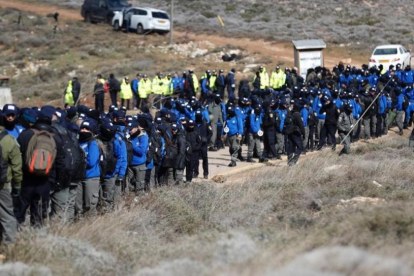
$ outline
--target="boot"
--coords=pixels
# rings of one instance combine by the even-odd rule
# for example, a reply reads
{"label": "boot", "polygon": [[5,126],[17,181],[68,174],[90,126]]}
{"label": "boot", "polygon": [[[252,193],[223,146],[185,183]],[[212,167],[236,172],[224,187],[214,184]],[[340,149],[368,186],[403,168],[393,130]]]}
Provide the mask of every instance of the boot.
{"label": "boot", "polygon": [[331,148],[333,152],[334,151],[336,150],[336,144],[333,144]]}
{"label": "boot", "polygon": [[269,162],[268,161],[268,159],[266,158],[262,157],[259,159],[259,163]]}
{"label": "boot", "polygon": [[243,162],[245,161],[245,158],[240,154],[242,153],[239,153],[237,159]]}
{"label": "boot", "polygon": [[235,167],[236,166],[236,162],[235,161],[231,161],[231,163],[227,166],[231,167]]}
{"label": "boot", "polygon": [[255,161],[250,157],[248,157],[246,162],[251,163],[256,163],[256,161]]}

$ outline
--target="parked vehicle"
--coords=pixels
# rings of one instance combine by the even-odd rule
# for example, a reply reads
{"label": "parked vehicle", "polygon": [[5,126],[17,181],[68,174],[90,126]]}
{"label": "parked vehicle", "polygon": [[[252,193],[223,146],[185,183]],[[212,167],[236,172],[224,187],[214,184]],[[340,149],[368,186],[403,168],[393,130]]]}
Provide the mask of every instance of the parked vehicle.
{"label": "parked vehicle", "polygon": [[375,48],[369,61],[369,66],[371,67],[375,65],[378,67],[381,63],[385,69],[388,69],[390,65],[394,65],[401,64],[402,68],[408,65],[411,65],[411,55],[410,51],[405,49],[402,45],[383,45]]}
{"label": "parked vehicle", "polygon": [[138,34],[142,34],[153,31],[163,34],[169,33],[170,29],[170,20],[168,14],[164,11],[156,9],[150,8],[143,8],[133,7],[116,12],[112,20],[112,25],[115,31],[118,31],[124,28],[126,28],[128,23],[129,29],[135,30]]}
{"label": "parked vehicle", "polygon": [[114,12],[122,10],[131,6],[126,0],[85,0],[82,6],[81,10],[81,14],[85,21],[85,22],[92,23],[102,22],[111,23],[112,17],[114,16]]}

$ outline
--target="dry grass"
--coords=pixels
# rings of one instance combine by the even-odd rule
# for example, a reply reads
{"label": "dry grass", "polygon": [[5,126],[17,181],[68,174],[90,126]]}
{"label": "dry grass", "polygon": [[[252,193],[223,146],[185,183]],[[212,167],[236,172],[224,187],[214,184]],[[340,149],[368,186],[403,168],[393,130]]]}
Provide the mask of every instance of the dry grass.
{"label": "dry grass", "polygon": [[[305,158],[295,167],[267,167],[243,182],[227,185],[204,182],[183,187],[167,187],[156,190],[149,196],[140,198],[137,204],[129,198],[113,213],[103,216],[92,222],[81,222],[71,226],[54,226],[49,229],[23,231],[15,245],[7,249],[8,262],[21,262],[34,267],[47,267],[55,275],[181,275],[185,274],[214,275],[249,275],[253,274],[286,275],[339,275],[368,275],[409,275],[413,273],[414,263],[410,257],[413,252],[414,216],[413,210],[414,178],[412,171],[414,153],[405,146],[405,140],[393,140],[377,145],[361,146],[355,154],[341,158],[326,151],[314,158]],[[377,205],[360,203],[352,205],[340,204],[341,200],[351,199],[358,196],[385,199]],[[299,263],[308,268],[309,274],[301,274],[300,270],[293,270]],[[370,274],[366,271],[376,271],[377,263],[383,263],[382,274]],[[334,165],[342,166],[336,170],[325,169]],[[316,249],[314,253],[298,257],[302,254]],[[313,206],[313,202],[318,202],[320,209]],[[383,187],[372,184],[373,179]],[[334,256],[332,261],[325,256]],[[347,259],[350,254],[355,259]]]}

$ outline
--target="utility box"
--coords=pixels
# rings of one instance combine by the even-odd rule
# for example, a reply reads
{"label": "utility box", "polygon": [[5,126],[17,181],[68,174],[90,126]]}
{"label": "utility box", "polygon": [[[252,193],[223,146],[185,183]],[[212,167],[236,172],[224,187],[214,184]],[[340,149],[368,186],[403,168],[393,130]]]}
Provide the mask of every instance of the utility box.
{"label": "utility box", "polygon": [[319,66],[324,67],[323,51],[326,47],[325,41],[318,39],[314,40],[300,40],[292,41],[294,48],[294,66],[298,68],[298,72],[306,81],[307,70]]}
{"label": "utility box", "polygon": [[2,108],[5,104],[14,102],[12,100],[11,88],[9,86],[8,88],[9,81],[9,77],[0,75],[0,108]]}

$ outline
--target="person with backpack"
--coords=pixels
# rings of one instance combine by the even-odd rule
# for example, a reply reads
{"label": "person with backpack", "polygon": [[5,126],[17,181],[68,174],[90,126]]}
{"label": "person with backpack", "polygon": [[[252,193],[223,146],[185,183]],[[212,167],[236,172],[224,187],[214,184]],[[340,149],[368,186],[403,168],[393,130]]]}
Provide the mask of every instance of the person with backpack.
{"label": "person with backpack", "polygon": [[65,155],[64,159],[65,169],[65,173],[67,181],[64,183],[55,182],[52,186],[52,193],[50,194],[51,202],[51,210],[50,214],[51,218],[57,217],[60,221],[65,221],[66,219],[65,215],[67,207],[69,192],[69,187],[73,176],[76,172],[78,168],[78,163],[81,162],[79,154],[79,144],[72,140],[68,131],[62,122],[66,114],[61,110],[57,110],[51,106],[46,106],[42,109],[50,109],[51,112],[55,111],[52,117],[52,131],[56,139],[60,139],[63,146],[63,151]]}
{"label": "person with backpack", "polygon": [[131,182],[135,189],[136,196],[137,194],[145,190],[146,159],[149,143],[149,139],[147,134],[142,124],[143,121],[141,121],[141,126],[138,121],[131,121],[128,125],[130,132],[130,139],[133,149],[133,155],[131,163],[129,167],[129,174],[131,174]]}
{"label": "person with backpack", "polygon": [[[195,122],[201,138],[201,144],[200,151],[199,153],[202,160],[203,171],[203,175],[204,179],[208,179],[209,172],[208,161],[208,149],[207,145],[210,140],[212,135],[212,131],[211,127],[207,122],[202,113],[200,109],[195,112]],[[195,163],[194,166],[194,171],[193,178],[197,178],[199,174],[199,162],[200,158],[198,158]]]}
{"label": "person with backpack", "polygon": [[191,183],[194,176],[195,169],[195,165],[196,165],[200,155],[200,151],[202,146],[202,142],[200,134],[195,122],[196,121],[190,120],[187,121],[185,132],[186,130],[186,140],[190,145],[192,150],[190,156],[187,161],[186,164],[186,179],[187,183]]}
{"label": "person with backpack", "polygon": [[93,131],[95,127],[93,122],[89,120],[84,120],[80,126],[79,141],[81,147],[85,153],[86,165],[87,163],[84,179],[81,180],[77,188],[76,207],[77,213],[84,216],[95,217],[97,216],[97,206],[99,198],[100,179],[105,168],[101,168],[106,162],[103,152],[104,151],[99,145],[97,140],[93,136]]}
{"label": "person with backpack", "polygon": [[[146,158],[146,164],[145,187],[145,192],[149,192],[151,188],[155,187],[158,183],[158,179],[155,174],[156,170],[158,173],[158,169],[161,162],[162,156],[162,140],[161,136],[156,127],[148,117],[145,129],[149,138],[149,144],[147,153]],[[141,117],[138,119],[142,121]]]}
{"label": "person with backpack", "polygon": [[178,153],[175,165],[173,169],[174,178],[176,186],[177,185],[181,185],[184,183],[183,180],[183,175],[186,164],[187,156],[191,156],[191,146],[188,142],[187,144],[186,138],[184,132],[184,130],[180,129],[179,125],[176,124],[172,124],[172,143],[177,146],[178,150]]}
{"label": "person with backpack", "polygon": [[321,131],[321,134],[317,150],[321,150],[324,145],[325,145],[327,138],[328,134],[330,138],[332,143],[332,150],[335,151],[336,147],[336,140],[335,136],[339,111],[333,101],[332,97],[326,96],[324,96],[323,101],[324,101],[324,105],[322,107],[319,111],[320,114],[326,114],[325,122],[323,127]]}
{"label": "person with backpack", "polygon": [[0,126],[0,174],[0,219],[0,239],[2,240],[2,244],[14,243],[17,231],[17,222],[14,214],[13,205],[13,201],[20,196],[21,186],[23,177],[22,170],[22,159],[18,144],[17,144],[15,139],[5,131],[4,126]]}
{"label": "person with backpack", "polygon": [[178,149],[176,145],[174,145],[171,139],[171,134],[167,130],[165,125],[161,124],[157,126],[157,130],[161,137],[161,161],[158,167],[155,172],[158,179],[158,183],[160,186],[165,185],[171,185],[174,183],[173,174],[173,169],[175,165],[176,159],[178,155]]}
{"label": "person with backpack", "polygon": [[33,128],[27,129],[21,133],[17,139],[17,143],[19,144],[23,162],[23,176],[22,187],[20,197],[16,199],[14,203],[16,220],[21,224],[25,221],[27,208],[30,208],[30,221],[32,226],[39,227],[43,225],[44,221],[48,216],[51,187],[58,183],[63,187],[67,186],[66,182],[70,180],[66,177],[65,162],[65,155],[63,145],[61,139],[54,135],[51,127],[53,115],[55,114],[55,110],[51,108],[43,108],[39,113],[35,124]]}
{"label": "person with backpack", "polygon": [[264,157],[275,159],[281,159],[280,155],[277,153],[275,145],[276,143],[276,129],[278,129],[280,121],[278,113],[273,111],[268,102],[263,103],[264,110],[265,110],[263,118],[263,132],[264,132],[263,136],[264,152],[265,152]]}
{"label": "person with backpack", "polygon": [[290,110],[288,111],[285,119],[284,130],[285,135],[287,135],[287,147],[288,165],[291,166],[296,164],[304,148],[303,145],[303,137],[305,133],[305,128],[304,130],[302,118],[300,114],[302,107],[299,103],[295,103],[292,111]]}
{"label": "person with backpack", "polygon": [[127,158],[125,145],[121,137],[116,137],[116,133],[117,127],[107,120],[100,125],[100,133],[97,137],[97,141],[102,145],[105,152],[106,170],[102,175],[100,183],[102,192],[101,197],[104,203],[104,211],[107,212],[113,209],[114,207],[116,192],[116,187],[120,185],[119,180],[124,179],[127,166]]}

